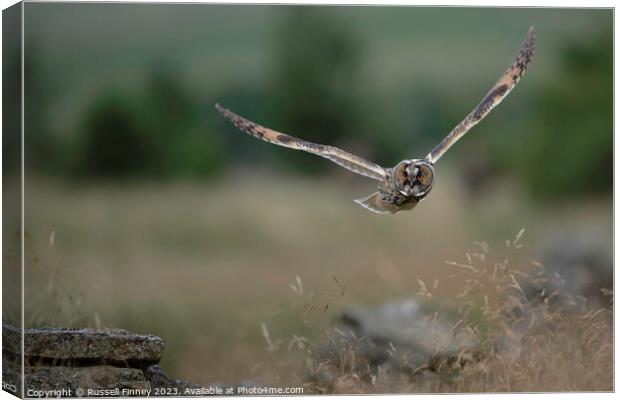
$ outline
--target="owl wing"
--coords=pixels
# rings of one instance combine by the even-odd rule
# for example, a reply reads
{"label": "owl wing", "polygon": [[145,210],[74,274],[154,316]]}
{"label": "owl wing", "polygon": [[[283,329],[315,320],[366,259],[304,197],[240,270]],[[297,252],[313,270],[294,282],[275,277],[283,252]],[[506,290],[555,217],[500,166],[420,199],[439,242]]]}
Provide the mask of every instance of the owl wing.
{"label": "owl wing", "polygon": [[487,115],[496,106],[502,101],[517,84],[527,68],[533,56],[535,36],[534,27],[531,27],[518,53],[510,66],[503,74],[483,99],[471,113],[462,121],[428,154],[426,158],[429,162],[434,163],[455,143]]}
{"label": "owl wing", "polygon": [[224,117],[228,119],[240,130],[252,136],[270,143],[297,150],[302,150],[326,158],[351,171],[375,180],[383,181],[387,176],[387,170],[382,167],[336,147],[312,143],[289,135],[272,130],[248,120],[217,104],[214,106]]}
{"label": "owl wing", "polygon": [[401,205],[396,205],[387,201],[383,199],[380,192],[376,191],[366,197],[354,200],[355,202],[370,211],[377,213],[383,214],[388,213],[395,214],[399,212],[409,210],[415,207],[419,201],[415,199],[411,199],[411,201]]}

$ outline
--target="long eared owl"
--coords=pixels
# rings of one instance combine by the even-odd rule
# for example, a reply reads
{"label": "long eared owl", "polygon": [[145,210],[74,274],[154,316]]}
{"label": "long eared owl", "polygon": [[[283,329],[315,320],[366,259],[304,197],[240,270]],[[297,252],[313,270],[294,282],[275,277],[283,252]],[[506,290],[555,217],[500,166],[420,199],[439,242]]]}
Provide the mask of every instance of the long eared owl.
{"label": "long eared owl", "polygon": [[534,49],[534,28],[531,27],[524,42],[512,63],[475,108],[423,159],[405,159],[391,168],[385,168],[336,147],[309,142],[265,127],[248,120],[217,104],[216,108],[223,116],[231,121],[238,129],[267,142],[297,150],[302,150],[326,158],[351,171],[380,182],[377,191],[368,196],[354,201],[367,209],[379,213],[394,213],[411,209],[429,194],[435,181],[434,165],[442,155],[504,99],[517,84],[530,63]]}

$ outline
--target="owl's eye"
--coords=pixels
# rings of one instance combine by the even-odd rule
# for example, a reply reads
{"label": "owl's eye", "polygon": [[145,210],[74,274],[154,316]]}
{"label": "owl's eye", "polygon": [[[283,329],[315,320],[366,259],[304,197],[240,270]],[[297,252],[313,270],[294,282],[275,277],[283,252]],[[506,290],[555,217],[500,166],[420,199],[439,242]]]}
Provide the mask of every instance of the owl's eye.
{"label": "owl's eye", "polygon": [[433,182],[433,172],[432,168],[423,164],[420,164],[411,169],[411,174],[409,182],[411,193],[415,195],[419,199],[425,197],[431,189]]}
{"label": "owl's eye", "polygon": [[416,176],[416,182],[420,184],[420,185],[424,185],[425,183],[424,174],[421,172],[419,172]]}

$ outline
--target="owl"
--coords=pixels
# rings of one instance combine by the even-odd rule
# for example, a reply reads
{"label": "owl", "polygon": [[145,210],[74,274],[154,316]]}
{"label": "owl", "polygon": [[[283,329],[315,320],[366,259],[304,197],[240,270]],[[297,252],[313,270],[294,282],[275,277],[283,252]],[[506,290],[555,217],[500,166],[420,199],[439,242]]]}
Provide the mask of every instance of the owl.
{"label": "owl", "polygon": [[248,120],[217,104],[215,108],[236,127],[247,134],[270,143],[297,150],[302,150],[325,158],[355,173],[380,182],[376,192],[354,201],[370,211],[378,213],[395,213],[412,209],[429,194],[435,182],[435,174],[434,165],[446,152],[451,147],[503,100],[517,84],[529,65],[533,56],[535,35],[533,26],[531,27],[519,51],[511,64],[477,106],[438,144],[422,159],[405,159],[391,168],[385,168],[360,157],[333,146],[317,144],[270,129]]}

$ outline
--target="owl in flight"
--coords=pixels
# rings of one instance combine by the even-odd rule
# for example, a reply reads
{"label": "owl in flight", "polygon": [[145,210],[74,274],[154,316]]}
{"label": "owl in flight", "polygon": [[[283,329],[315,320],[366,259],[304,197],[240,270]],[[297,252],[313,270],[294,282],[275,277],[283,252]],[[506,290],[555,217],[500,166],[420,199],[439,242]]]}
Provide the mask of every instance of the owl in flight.
{"label": "owl in flight", "polygon": [[351,171],[380,182],[377,191],[364,198],[354,200],[368,210],[379,213],[395,213],[411,209],[429,194],[435,181],[434,165],[441,156],[504,99],[517,84],[527,68],[532,58],[534,49],[534,28],[531,27],[518,53],[512,63],[478,105],[423,159],[408,159],[400,162],[392,168],[385,168],[336,147],[312,143],[265,127],[248,120],[217,104],[216,108],[223,116],[231,121],[238,129],[267,142],[297,150],[302,150],[326,158]]}

